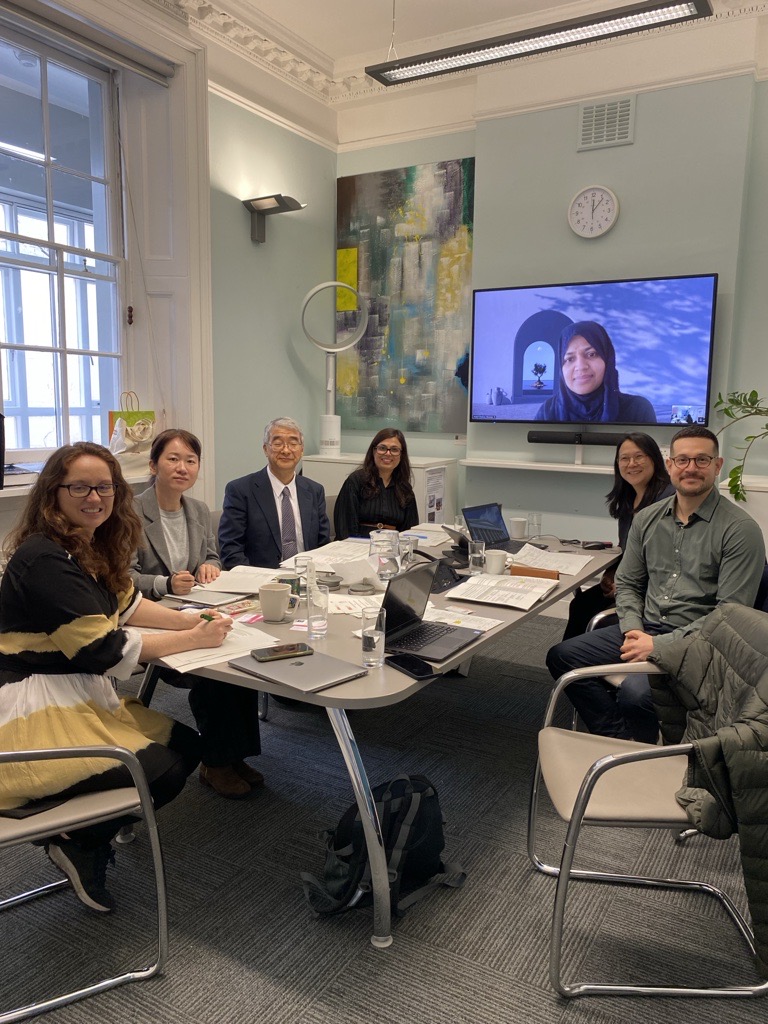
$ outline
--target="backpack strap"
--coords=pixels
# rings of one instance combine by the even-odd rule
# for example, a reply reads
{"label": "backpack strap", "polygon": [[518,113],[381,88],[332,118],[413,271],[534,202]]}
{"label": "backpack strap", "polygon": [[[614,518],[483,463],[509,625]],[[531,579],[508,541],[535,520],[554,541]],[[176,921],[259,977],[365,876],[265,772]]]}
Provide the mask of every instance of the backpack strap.
{"label": "backpack strap", "polygon": [[390,878],[390,893],[391,903],[395,909],[398,905],[402,876],[400,868],[404,853],[417,815],[422,802],[422,794],[415,791],[409,777],[403,777],[408,780],[395,824],[397,830],[388,863]]}
{"label": "backpack strap", "polygon": [[467,873],[458,862],[446,862],[442,866],[444,874],[435,876],[418,889],[414,890],[397,902],[395,909],[396,915],[401,916],[415,903],[431,891],[442,886],[456,888],[461,888],[466,880]]}

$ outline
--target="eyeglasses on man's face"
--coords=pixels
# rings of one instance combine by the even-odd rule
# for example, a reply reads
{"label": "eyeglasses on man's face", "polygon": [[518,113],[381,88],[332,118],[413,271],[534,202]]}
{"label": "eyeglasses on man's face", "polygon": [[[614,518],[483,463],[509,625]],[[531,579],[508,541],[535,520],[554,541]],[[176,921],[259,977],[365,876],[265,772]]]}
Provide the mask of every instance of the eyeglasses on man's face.
{"label": "eyeglasses on man's face", "polygon": [[648,458],[648,456],[642,453],[636,453],[638,454],[619,456],[618,462],[620,466],[627,466],[631,464],[643,464]]}
{"label": "eyeglasses on man's face", "polygon": [[376,453],[383,457],[388,454],[396,457],[401,454],[402,450],[399,446],[394,446],[378,445],[375,449]]}
{"label": "eyeglasses on man's face", "polygon": [[287,448],[292,451],[297,451],[303,447],[302,441],[294,438],[289,439],[281,438],[275,438],[270,440],[268,447],[273,451],[280,451]]}
{"label": "eyeglasses on man's face", "polygon": [[671,457],[671,461],[678,469],[685,469],[693,461],[697,468],[704,469],[709,467],[716,457],[708,455],[699,455],[692,457],[682,455]]}
{"label": "eyeglasses on man's face", "polygon": [[114,484],[102,484],[91,486],[84,483],[60,484],[59,488],[67,489],[71,497],[80,498],[89,497],[92,491],[96,492],[99,497],[107,497],[114,496],[116,488]]}

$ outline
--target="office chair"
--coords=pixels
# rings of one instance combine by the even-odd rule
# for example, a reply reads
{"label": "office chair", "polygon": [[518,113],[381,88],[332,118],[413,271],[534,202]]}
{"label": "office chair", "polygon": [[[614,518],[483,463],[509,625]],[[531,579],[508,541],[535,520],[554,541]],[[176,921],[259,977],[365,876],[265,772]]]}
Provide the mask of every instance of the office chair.
{"label": "office chair", "polygon": [[[757,954],[752,929],[726,892],[705,881],[662,878],[574,868],[573,864],[582,828],[588,825],[600,827],[672,829],[679,832],[690,825],[686,813],[674,798],[684,777],[693,743],[681,743],[664,747],[552,727],[557,702],[565,687],[579,679],[599,677],[609,680],[619,674],[663,674],[654,663],[644,662],[575,669],[564,674],[557,682],[547,706],[543,726],[539,734],[539,752],[531,792],[528,822],[528,857],[537,871],[557,878],[551,933],[549,978],[552,985],[561,996],[606,995],[690,996],[747,997],[768,993],[768,982],[724,987],[666,986],[596,983],[566,983],[562,976],[562,954],[566,903],[571,880],[580,880],[702,892],[719,900],[753,955]],[[538,805],[542,779],[558,815],[569,824],[559,867],[542,862],[536,851]]]}
{"label": "office chair", "polygon": [[[44,839],[57,834],[129,815],[143,818],[147,826],[154,869],[158,921],[157,954],[151,963],[62,994],[10,1010],[0,1010],[0,1024],[20,1021],[129,982],[149,978],[162,971],[167,958],[168,946],[168,928],[165,881],[161,849],[152,799],[144,771],[134,754],[125,748],[114,746],[91,746],[7,752],[0,752],[0,763],[76,758],[104,758],[121,761],[130,771],[134,785],[123,788],[83,794],[70,798],[57,806],[23,818],[0,817],[0,849]],[[70,887],[69,879],[65,878],[0,901],[0,911],[5,911],[38,897]],[[30,951],[30,964],[39,970],[34,951]]]}

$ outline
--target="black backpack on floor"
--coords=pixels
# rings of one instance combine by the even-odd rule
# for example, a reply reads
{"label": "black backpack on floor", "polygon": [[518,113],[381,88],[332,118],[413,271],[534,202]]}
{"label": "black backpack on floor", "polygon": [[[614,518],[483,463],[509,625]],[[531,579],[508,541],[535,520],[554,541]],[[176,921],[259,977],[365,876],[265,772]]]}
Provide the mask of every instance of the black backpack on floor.
{"label": "black backpack on floor", "polygon": [[[444,848],[443,819],[435,787],[425,777],[401,775],[374,788],[372,792],[381,827],[389,873],[391,907],[394,915],[402,916],[409,907],[430,890],[441,885],[459,888],[467,876],[459,864],[442,862],[441,856]],[[306,897],[316,914],[331,914],[371,903],[371,871],[358,805],[354,804],[345,811],[336,828],[323,833],[326,843],[326,861],[322,880],[305,873],[301,875]]]}

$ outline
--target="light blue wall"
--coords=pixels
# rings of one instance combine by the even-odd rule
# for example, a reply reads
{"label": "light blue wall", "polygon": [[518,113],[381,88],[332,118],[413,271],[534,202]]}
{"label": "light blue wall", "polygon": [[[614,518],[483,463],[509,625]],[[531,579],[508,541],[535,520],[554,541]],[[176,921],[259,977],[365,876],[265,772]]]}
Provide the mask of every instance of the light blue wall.
{"label": "light blue wall", "polygon": [[[335,275],[335,195],[336,159],[333,153],[230,102],[210,96],[210,151],[212,238],[214,383],[216,438],[216,493],[219,506],[226,482],[263,466],[262,435],[264,425],[275,416],[291,415],[305,428],[307,451],[317,450],[320,414],[324,411],[323,373],[325,357],[303,337],[300,318],[302,298],[313,287]],[[306,210],[266,217],[266,243],[254,244],[250,237],[250,216],[240,200],[277,192],[289,195],[307,204]]]}
{"label": "light blue wall", "polygon": [[[768,82],[760,82],[754,88],[754,106],[752,119],[751,148],[746,173],[747,185],[743,219],[743,232],[737,279],[734,339],[729,375],[723,383],[723,389],[745,391],[757,389],[764,399],[768,394]],[[762,440],[750,453],[746,468],[749,474],[768,475],[768,440]],[[766,428],[765,419],[751,418],[742,425],[732,425],[725,436],[732,446],[748,434]]]}
{"label": "light blue wall", "polygon": [[[713,392],[729,386],[735,297],[740,251],[745,178],[750,166],[753,82],[747,76],[638,95],[636,102],[635,142],[631,145],[577,153],[578,105],[481,123],[477,128],[474,272],[474,287],[713,272],[720,274]],[[468,501],[498,499],[509,510],[535,506],[543,510],[547,527],[564,536],[595,535],[596,517],[604,517],[603,497],[610,485],[608,478],[586,475],[468,469],[465,490]],[[515,458],[554,462],[573,461],[573,447],[527,444],[527,426],[471,424],[468,431],[468,454],[495,453]],[[618,194],[621,210],[619,222],[607,236],[593,240],[581,240],[567,227],[566,210],[572,195],[588,184],[606,184]],[[584,462],[607,463],[613,458],[610,448],[586,448]],[[652,429],[659,443],[667,443],[675,428]],[[768,382],[768,362],[764,358],[757,376]]]}
{"label": "light blue wall", "polygon": [[[768,191],[764,170],[768,163],[768,85],[744,76],[638,95],[634,145],[577,153],[577,105],[479,123],[477,130],[334,156],[220,99],[211,101],[211,153],[214,250],[214,333],[216,348],[217,479],[220,484],[252,467],[251,451],[259,453],[258,426],[273,415],[290,410],[304,422],[313,441],[322,403],[323,360],[299,337],[298,306],[305,291],[333,274],[335,176],[476,155],[474,287],[718,271],[720,276],[713,391],[754,387],[768,393],[768,368],[764,337],[768,316]],[[546,526],[564,536],[602,536],[613,532],[603,510],[608,477],[469,469],[466,476],[466,501],[500,500],[508,513],[529,507],[543,510]],[[616,190],[622,207],[619,223],[604,239],[579,240],[567,227],[566,208],[577,189],[597,182]],[[560,462],[574,458],[570,446],[528,446],[525,427],[473,424],[468,427],[468,452]],[[313,204],[306,211],[268,221],[266,246],[251,246],[245,212],[236,199],[273,190],[285,191]],[[413,453],[463,457],[452,437],[419,437],[412,440]],[[350,432],[343,436],[344,451],[363,451],[369,438]],[[587,449],[584,461],[610,462],[609,449]],[[764,473],[767,456],[759,455],[749,469]],[[673,430],[659,427],[653,433],[666,444]],[[275,174],[261,187],[265,166]],[[242,427],[246,420],[253,424],[253,435]]]}

